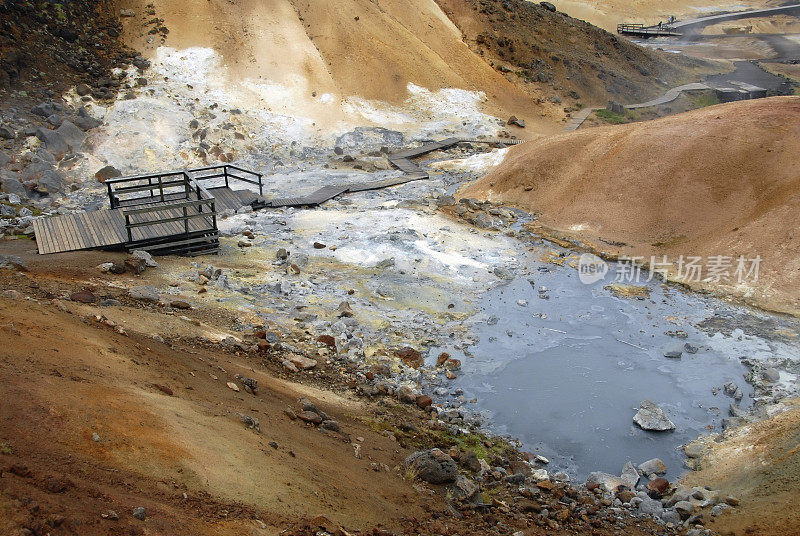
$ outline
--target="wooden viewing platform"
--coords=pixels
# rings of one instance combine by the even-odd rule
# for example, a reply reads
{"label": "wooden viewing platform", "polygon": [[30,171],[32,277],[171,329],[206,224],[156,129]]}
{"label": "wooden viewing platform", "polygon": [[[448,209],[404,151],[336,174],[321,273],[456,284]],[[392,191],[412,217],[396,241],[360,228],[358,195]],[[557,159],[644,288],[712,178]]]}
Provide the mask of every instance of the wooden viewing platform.
{"label": "wooden viewing platform", "polygon": [[[190,255],[215,252],[218,248],[217,214],[219,210],[236,210],[256,200],[259,196],[249,190],[237,191],[230,188],[231,182],[238,181],[257,185],[263,192],[262,175],[231,165],[222,165],[187,170],[110,179],[105,182],[109,200],[110,209],[76,213],[35,219],[33,226],[40,254],[99,248],[140,249],[156,254],[185,254]],[[205,188],[201,183],[214,179],[224,179],[224,186]]]}

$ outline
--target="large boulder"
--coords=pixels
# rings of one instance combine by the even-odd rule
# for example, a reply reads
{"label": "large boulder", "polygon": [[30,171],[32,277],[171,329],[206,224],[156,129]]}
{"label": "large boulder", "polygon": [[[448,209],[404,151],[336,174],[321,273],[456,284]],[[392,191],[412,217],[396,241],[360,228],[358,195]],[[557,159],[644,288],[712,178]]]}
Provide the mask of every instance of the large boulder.
{"label": "large boulder", "polygon": [[48,151],[54,155],[57,160],[62,159],[70,149],[68,144],[61,134],[55,131],[42,128],[36,129],[36,135],[45,145]]}
{"label": "large boulder", "polygon": [[42,174],[35,189],[42,194],[54,194],[62,192],[64,188],[64,181],[62,176],[56,169],[49,169]]}
{"label": "large boulder", "polygon": [[78,111],[77,116],[73,119],[73,123],[79,128],[84,131],[86,131],[97,127],[101,125],[101,121],[98,120],[89,115],[89,114],[83,106]]}
{"label": "large boulder", "polygon": [[61,123],[56,132],[58,132],[66,142],[72,152],[79,152],[87,135],[72,122],[66,120]]}
{"label": "large boulder", "polygon": [[404,462],[404,467],[414,472],[417,477],[432,484],[445,484],[455,482],[458,475],[458,467],[455,461],[447,454],[438,448],[422,451],[418,451],[410,455]]}
{"label": "large boulder", "polygon": [[644,430],[655,431],[666,431],[676,429],[675,424],[670,420],[662,409],[650,400],[644,400],[640,405],[639,409],[633,418],[633,421]]}
{"label": "large boulder", "polygon": [[157,303],[159,300],[159,294],[157,289],[154,286],[146,285],[129,288],[128,294],[131,298],[139,300]]}
{"label": "large boulder", "polygon": [[24,186],[20,181],[16,173],[7,171],[2,171],[0,174],[0,191],[11,194],[16,194],[22,197],[26,197],[26,191]]}
{"label": "large boulder", "polygon": [[95,177],[99,182],[103,183],[108,179],[120,177],[122,175],[120,171],[115,166],[107,165],[100,169],[95,173]]}

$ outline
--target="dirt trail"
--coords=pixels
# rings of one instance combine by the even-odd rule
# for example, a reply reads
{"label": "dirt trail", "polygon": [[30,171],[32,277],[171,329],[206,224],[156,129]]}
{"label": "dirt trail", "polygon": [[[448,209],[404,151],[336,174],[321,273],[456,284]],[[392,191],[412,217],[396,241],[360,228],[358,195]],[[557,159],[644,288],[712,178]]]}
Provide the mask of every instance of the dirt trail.
{"label": "dirt trail", "polygon": [[797,255],[800,244],[792,226],[785,223],[797,219],[800,163],[796,157],[800,148],[800,98],[780,97],[715,106],[649,122],[591,129],[556,136],[512,148],[503,163],[491,173],[461,193],[466,196],[510,203],[539,213],[541,226],[575,237],[608,254],[646,257],[667,255],[674,262],[681,256],[762,256],[758,283],[738,285],[736,278],[724,287],[725,291],[770,308],[796,312],[800,288]]}

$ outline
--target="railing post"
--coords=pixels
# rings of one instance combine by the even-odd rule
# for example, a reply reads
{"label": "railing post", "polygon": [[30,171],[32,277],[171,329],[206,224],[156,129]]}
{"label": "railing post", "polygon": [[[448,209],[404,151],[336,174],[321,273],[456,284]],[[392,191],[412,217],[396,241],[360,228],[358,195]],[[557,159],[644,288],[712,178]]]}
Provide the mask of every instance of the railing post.
{"label": "railing post", "polygon": [[258,174],[259,186],[259,195],[263,197],[263,184],[262,180],[263,176],[262,174]]}
{"label": "railing post", "polygon": [[189,225],[188,221],[187,207],[184,206],[183,209],[184,225],[185,229],[185,233],[188,234],[189,232]]}
{"label": "railing post", "polygon": [[215,202],[211,203],[212,223],[212,228],[217,231],[217,224],[216,215]]}
{"label": "railing post", "polygon": [[127,229],[128,241],[129,243],[133,241],[132,238],[132,230],[130,224],[130,215],[126,214],[125,213],[126,231]]}
{"label": "railing post", "polygon": [[224,167],[223,165],[223,170],[225,181],[225,186],[228,187],[229,187],[228,167],[226,164]]}
{"label": "railing post", "polygon": [[158,178],[160,193],[161,203],[165,202],[163,187],[162,176],[160,175],[159,174]]}

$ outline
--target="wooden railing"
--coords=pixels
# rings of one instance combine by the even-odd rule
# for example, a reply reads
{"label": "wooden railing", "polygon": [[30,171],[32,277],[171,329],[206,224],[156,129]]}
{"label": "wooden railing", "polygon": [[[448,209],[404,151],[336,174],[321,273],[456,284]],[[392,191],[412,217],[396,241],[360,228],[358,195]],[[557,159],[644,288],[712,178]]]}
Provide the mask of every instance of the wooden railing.
{"label": "wooden railing", "polygon": [[[216,203],[214,197],[185,171],[158,174],[133,176],[106,181],[111,208],[121,208],[127,234],[128,242],[166,237],[181,234],[199,233],[217,230],[216,211]],[[178,229],[166,228],[162,225],[175,222],[182,222]],[[140,236],[134,238],[135,229],[141,229]],[[135,195],[145,191],[147,195]]]}
{"label": "wooden railing", "polygon": [[230,187],[230,183],[231,179],[255,185],[259,187],[259,195],[263,195],[263,175],[231,164],[223,164],[221,165],[188,169],[187,171],[192,174],[193,178],[199,182],[219,178],[224,178],[225,187]]}

